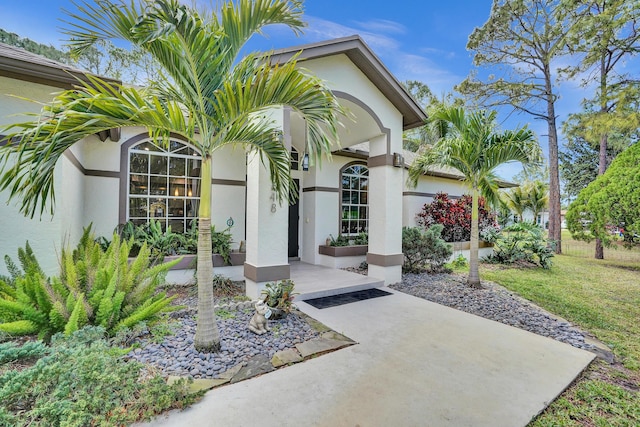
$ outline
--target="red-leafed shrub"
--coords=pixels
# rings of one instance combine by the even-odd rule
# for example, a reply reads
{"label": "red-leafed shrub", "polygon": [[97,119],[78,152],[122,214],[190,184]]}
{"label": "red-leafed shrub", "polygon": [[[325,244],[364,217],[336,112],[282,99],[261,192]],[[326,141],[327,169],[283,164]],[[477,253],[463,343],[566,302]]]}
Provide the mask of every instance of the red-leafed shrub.
{"label": "red-leafed shrub", "polygon": [[[417,215],[417,221],[419,225],[427,229],[434,224],[442,224],[444,227],[442,234],[442,238],[447,242],[466,241],[470,241],[472,197],[469,195],[465,195],[458,199],[450,199],[446,193],[438,193],[432,202],[424,205],[422,210]],[[479,197],[479,224],[480,236],[483,236],[483,231],[492,228],[497,228],[497,224],[495,214],[486,208],[484,198]]]}

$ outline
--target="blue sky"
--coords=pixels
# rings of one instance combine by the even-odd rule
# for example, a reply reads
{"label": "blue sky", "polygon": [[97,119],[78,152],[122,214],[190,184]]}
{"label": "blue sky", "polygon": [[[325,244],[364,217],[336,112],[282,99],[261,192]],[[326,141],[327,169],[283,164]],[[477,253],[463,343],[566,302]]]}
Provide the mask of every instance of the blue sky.
{"label": "blue sky", "polygon": [[[438,95],[451,91],[454,85],[462,81],[473,67],[471,54],[466,51],[467,38],[474,28],[483,24],[489,16],[492,0],[428,0],[408,2],[404,1],[358,0],[305,0],[305,18],[309,25],[303,36],[296,38],[288,29],[276,27],[268,31],[268,38],[257,37],[251,40],[250,47],[257,50],[285,47],[355,34],[359,34],[398,79],[402,81],[410,79],[423,81]],[[1,28],[42,43],[49,43],[60,47],[65,36],[59,31],[64,26],[62,8],[73,10],[75,6],[68,0],[0,0]],[[562,96],[557,105],[560,124],[568,112],[579,111],[580,101],[585,94],[584,89],[572,82],[562,84],[561,91]],[[507,110],[499,112],[504,128],[527,124],[538,134],[543,150],[547,152],[546,125],[539,121],[534,121],[527,115],[519,114],[508,116]],[[500,175],[507,179],[520,170],[518,165],[510,165],[499,170]],[[198,5],[216,4],[215,0],[199,0]]]}

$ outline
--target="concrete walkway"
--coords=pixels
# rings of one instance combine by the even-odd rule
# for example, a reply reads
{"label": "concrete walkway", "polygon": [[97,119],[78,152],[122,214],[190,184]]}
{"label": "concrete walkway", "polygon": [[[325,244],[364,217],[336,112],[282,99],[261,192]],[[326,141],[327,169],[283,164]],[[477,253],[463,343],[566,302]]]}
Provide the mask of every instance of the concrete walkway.
{"label": "concrete walkway", "polygon": [[296,297],[296,303],[304,300],[343,293],[384,286],[384,281],[359,274],[339,269],[335,269],[323,266],[310,264],[301,262],[292,262],[290,266],[291,279],[295,282],[295,291],[299,293]]}
{"label": "concrete walkway", "polygon": [[593,359],[594,355],[559,342],[384,288],[393,295],[321,310],[301,302],[299,308],[338,332],[356,340],[359,344],[246,381],[212,390],[197,404],[182,412],[174,412],[149,424],[156,426],[428,426],[482,427],[524,426],[566,388]]}

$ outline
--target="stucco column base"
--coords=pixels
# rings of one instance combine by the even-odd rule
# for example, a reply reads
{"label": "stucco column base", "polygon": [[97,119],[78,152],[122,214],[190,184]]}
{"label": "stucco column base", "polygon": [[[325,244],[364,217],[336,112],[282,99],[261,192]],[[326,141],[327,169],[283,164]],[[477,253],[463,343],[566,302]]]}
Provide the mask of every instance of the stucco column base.
{"label": "stucco column base", "polygon": [[368,276],[378,279],[383,280],[385,286],[401,282],[402,278],[402,266],[396,266],[386,267],[374,265],[368,265]]}
{"label": "stucco column base", "polygon": [[246,262],[244,265],[245,285],[245,294],[252,299],[260,298],[262,291],[267,283],[291,278],[290,277],[290,267],[288,264],[282,265],[260,266],[258,267]]}
{"label": "stucco column base", "polygon": [[384,280],[384,285],[386,286],[400,282],[402,279],[402,265],[404,258],[404,254],[385,255],[381,255],[369,252],[367,254],[368,272],[368,276],[378,279]]}

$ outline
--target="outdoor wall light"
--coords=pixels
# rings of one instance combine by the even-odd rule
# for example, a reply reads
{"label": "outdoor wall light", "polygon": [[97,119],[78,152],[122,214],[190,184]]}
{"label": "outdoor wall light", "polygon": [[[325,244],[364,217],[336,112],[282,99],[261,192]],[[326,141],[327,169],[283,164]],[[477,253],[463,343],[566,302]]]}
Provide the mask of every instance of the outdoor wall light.
{"label": "outdoor wall light", "polygon": [[399,153],[394,153],[393,156],[393,166],[396,167],[403,167],[404,165],[404,160],[403,156]]}
{"label": "outdoor wall light", "polygon": [[309,169],[309,155],[310,154],[306,153],[303,155],[302,162],[302,167],[303,171],[308,171]]}

